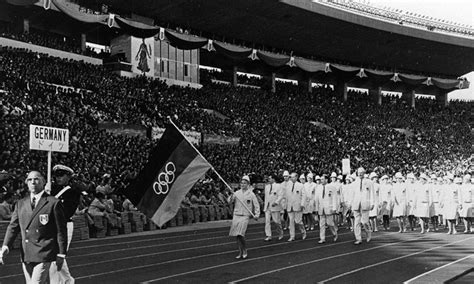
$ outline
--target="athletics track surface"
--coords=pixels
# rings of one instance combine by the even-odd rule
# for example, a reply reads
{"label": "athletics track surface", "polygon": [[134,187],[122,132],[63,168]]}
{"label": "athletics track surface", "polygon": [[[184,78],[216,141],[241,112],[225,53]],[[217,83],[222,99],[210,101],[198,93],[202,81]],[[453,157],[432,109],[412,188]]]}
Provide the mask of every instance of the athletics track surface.
{"label": "athletics track surface", "polygon": [[[400,283],[415,278],[411,283],[440,283],[474,267],[474,234],[447,235],[443,232],[429,233],[422,235],[415,231],[400,234],[394,230],[374,233],[372,241],[358,246],[353,245],[354,237],[351,231],[344,228],[339,229],[339,240],[334,243],[328,229],[327,242],[321,245],[316,243],[319,239],[319,231],[310,231],[306,240],[302,241],[298,232],[296,242],[288,243],[288,230],[283,241],[263,242],[265,226],[261,223],[248,225],[247,240],[249,251],[249,259],[236,261],[237,249],[234,238],[228,237],[230,221],[221,221],[214,224],[214,228],[200,229],[195,226],[181,227],[177,230],[162,230],[103,239],[72,242],[68,258],[69,267],[77,283],[229,283],[315,283],[319,282],[336,283]],[[0,267],[0,283],[25,283],[19,259],[19,251],[15,250],[4,258],[6,265]]]}

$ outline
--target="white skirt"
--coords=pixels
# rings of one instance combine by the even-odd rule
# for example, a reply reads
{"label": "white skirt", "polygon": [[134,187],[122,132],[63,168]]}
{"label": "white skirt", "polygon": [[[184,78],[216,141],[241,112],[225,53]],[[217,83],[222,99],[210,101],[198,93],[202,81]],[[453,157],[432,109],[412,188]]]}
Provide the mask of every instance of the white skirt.
{"label": "white skirt", "polygon": [[396,217],[407,216],[407,207],[406,203],[400,203],[399,205],[395,204],[393,208],[393,217]]}
{"label": "white skirt", "polygon": [[234,215],[232,220],[232,224],[230,229],[229,236],[245,236],[249,220],[249,216],[246,216]]}
{"label": "white skirt", "polygon": [[464,203],[466,202],[462,203],[462,209],[459,211],[460,217],[466,218],[470,218],[474,217],[474,204],[472,203]]}
{"label": "white skirt", "polygon": [[427,218],[431,217],[430,214],[430,208],[429,203],[418,202],[416,205],[415,216],[418,217],[423,218]]}

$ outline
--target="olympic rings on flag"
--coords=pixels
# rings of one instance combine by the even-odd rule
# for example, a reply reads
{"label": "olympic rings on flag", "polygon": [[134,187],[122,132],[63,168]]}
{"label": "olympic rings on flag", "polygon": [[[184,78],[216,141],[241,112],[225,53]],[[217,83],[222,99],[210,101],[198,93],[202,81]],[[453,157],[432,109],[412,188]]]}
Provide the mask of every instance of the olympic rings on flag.
{"label": "olympic rings on flag", "polygon": [[158,176],[157,180],[153,184],[153,189],[157,195],[163,194],[165,195],[169,192],[170,186],[174,181],[176,168],[173,162],[168,162],[165,167],[163,172],[161,172]]}

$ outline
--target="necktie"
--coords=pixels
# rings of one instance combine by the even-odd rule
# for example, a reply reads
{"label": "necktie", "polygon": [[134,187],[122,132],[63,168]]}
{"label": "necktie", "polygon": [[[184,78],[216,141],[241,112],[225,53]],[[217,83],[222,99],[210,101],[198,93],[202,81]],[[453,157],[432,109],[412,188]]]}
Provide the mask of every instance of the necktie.
{"label": "necktie", "polygon": [[33,196],[31,206],[34,211],[36,204],[36,198],[34,197]]}
{"label": "necktie", "polygon": [[323,185],[323,198],[325,198],[325,185]]}
{"label": "necktie", "polygon": [[272,185],[271,183],[270,194],[272,193]]}
{"label": "necktie", "polygon": [[292,191],[293,194],[294,190],[295,184],[293,182]]}
{"label": "necktie", "polygon": [[362,178],[361,181],[360,186],[360,190],[362,193]]}

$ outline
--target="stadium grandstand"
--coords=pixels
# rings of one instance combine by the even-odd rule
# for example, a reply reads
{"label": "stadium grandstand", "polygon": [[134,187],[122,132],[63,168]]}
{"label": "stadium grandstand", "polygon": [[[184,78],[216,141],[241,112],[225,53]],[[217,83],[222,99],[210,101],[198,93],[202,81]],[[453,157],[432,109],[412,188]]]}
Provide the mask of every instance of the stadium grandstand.
{"label": "stadium grandstand", "polygon": [[[300,173],[343,173],[341,161],[349,157],[352,170],[362,166],[381,175],[416,172],[435,174],[439,176],[474,174],[474,101],[450,101],[447,96],[452,91],[470,88],[470,82],[463,76],[474,70],[474,27],[387,7],[375,6],[365,1],[250,0],[234,1],[143,0],[139,1],[107,0],[0,0],[0,181],[3,196],[13,195],[10,205],[23,196],[25,174],[35,168],[47,173],[47,156],[43,151],[30,151],[28,143],[29,124],[69,129],[69,153],[52,152],[52,163],[66,165],[74,170],[74,182],[81,185],[82,196],[75,220],[84,228],[74,235],[77,240],[158,229],[143,214],[139,214],[123,193],[136,179],[171,118],[231,186],[236,188],[243,174],[249,175],[262,200],[266,177],[270,172],[281,176],[286,169]],[[196,183],[181,204],[180,216],[167,223],[167,227],[208,220],[211,211],[225,219],[232,219],[232,212],[226,200],[230,192],[214,173],[209,172]],[[83,215],[97,201],[107,205],[101,214]]]}

